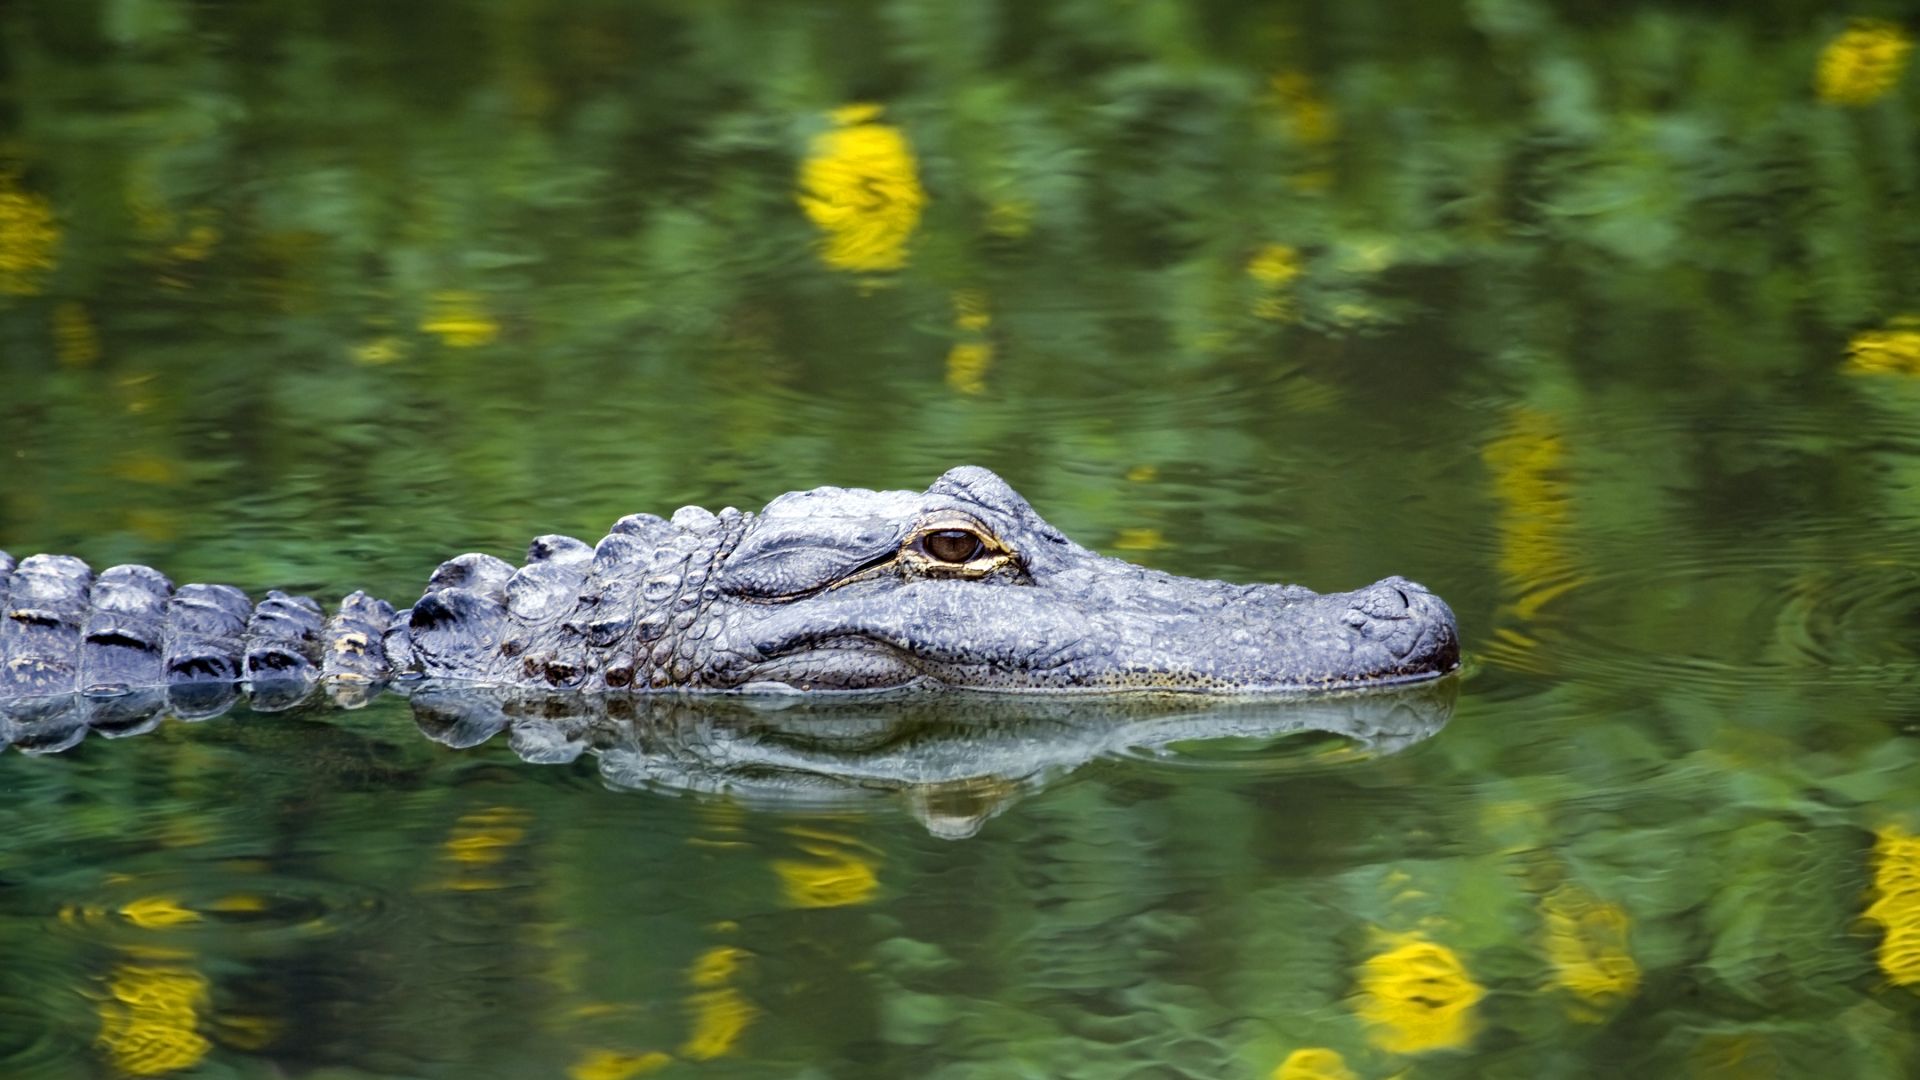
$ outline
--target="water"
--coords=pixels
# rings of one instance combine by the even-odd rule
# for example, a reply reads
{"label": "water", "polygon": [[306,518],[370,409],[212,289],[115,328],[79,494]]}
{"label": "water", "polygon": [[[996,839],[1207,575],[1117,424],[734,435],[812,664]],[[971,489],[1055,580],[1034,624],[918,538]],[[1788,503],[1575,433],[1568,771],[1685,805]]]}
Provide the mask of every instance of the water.
{"label": "water", "polygon": [[1920,356],[1911,10],[1779,3],[1737,12],[1648,3],[1588,11],[1509,0],[1410,13],[1393,4],[1057,4],[968,11],[916,1],[754,8],[517,0],[406,4],[27,0],[0,17],[0,547],[156,564],[176,579],[410,600],[438,560],[468,549],[510,556],[543,532],[596,537],[623,513],[741,505],[817,484],[918,488],[956,463],[989,465],[1083,544],[1178,573],[1346,589],[1398,572],[1430,586],[1459,611],[1469,666],[1430,700],[1176,712],[1026,702],[710,708],[611,703],[452,707],[396,697],[97,729],[12,729],[0,775],[0,1076],[869,1077],[1904,1076],[1920,1068]]}

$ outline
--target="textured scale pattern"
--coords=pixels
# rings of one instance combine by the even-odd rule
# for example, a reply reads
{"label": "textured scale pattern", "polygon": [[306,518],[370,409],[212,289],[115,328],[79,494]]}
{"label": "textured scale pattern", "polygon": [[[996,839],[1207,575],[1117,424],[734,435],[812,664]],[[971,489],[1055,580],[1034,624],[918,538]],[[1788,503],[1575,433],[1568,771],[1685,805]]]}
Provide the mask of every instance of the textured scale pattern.
{"label": "textured scale pattern", "polygon": [[[260,705],[271,709],[276,688],[297,700],[322,672],[324,615],[314,601],[271,590],[257,605],[231,586],[194,584],[178,587],[154,569],[135,565],[114,566],[95,574],[86,564],[70,556],[38,555],[17,561],[0,552],[0,659],[0,698],[38,698],[78,693],[97,698],[113,698],[162,688],[172,692],[178,711],[186,716],[225,708],[242,682],[252,685]],[[349,597],[335,623],[348,628],[367,602],[362,593]],[[385,677],[384,668],[368,677]]]}
{"label": "textured scale pattern", "polygon": [[[361,703],[393,679],[422,679],[567,692],[871,689],[929,686],[1042,690],[1236,691],[1351,687],[1431,678],[1459,665],[1453,613],[1422,586],[1394,577],[1349,593],[1319,594],[1299,586],[1241,585],[1176,577],[1102,556],[1074,544],[986,469],[952,469],[924,492],[821,488],[780,496],[756,514],[685,507],[668,519],[640,513],[621,518],[596,545],[554,534],[533,539],[520,567],[486,554],[463,554],[436,567],[418,600],[404,610],[356,591],[330,611],[308,598],[271,590],[256,602],[230,585],[175,585],[156,569],[128,565],[95,571],[71,555],[0,556],[0,722],[12,723],[66,694],[121,704],[128,724],[157,693],[177,716],[212,715],[247,691],[261,710],[290,706],[321,682],[341,704]],[[957,531],[979,540],[958,548],[992,555],[942,558],[923,539]]]}
{"label": "textured scale pattern", "polygon": [[714,687],[714,643],[704,621],[721,593],[710,581],[715,567],[732,552],[749,517],[730,507],[718,515],[687,507],[670,522],[651,515],[628,515],[594,547],[567,536],[541,536],[530,544],[525,565],[518,568],[490,556],[465,555],[440,565],[414,608],[398,613],[385,638],[396,646],[398,669],[431,677],[551,687],[577,691]]}

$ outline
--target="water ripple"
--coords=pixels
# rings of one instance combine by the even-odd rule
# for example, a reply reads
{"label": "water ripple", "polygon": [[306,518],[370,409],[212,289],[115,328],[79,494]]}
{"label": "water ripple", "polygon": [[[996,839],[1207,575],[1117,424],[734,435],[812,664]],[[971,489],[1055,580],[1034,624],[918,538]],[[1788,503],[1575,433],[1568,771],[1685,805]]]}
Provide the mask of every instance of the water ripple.
{"label": "water ripple", "polygon": [[294,942],[366,930],[386,917],[388,905],[377,892],[345,883],[309,879],[283,874],[223,873],[210,867],[194,873],[131,876],[112,875],[98,888],[62,904],[51,924],[55,933],[96,943],[132,948],[165,944],[197,951],[209,947],[225,955],[248,954],[275,955]]}
{"label": "water ripple", "polygon": [[1853,550],[1731,550],[1665,551],[1656,562],[1621,562],[1605,569],[1585,569],[1539,581],[1510,606],[1479,652],[1488,664],[1525,672],[1575,677],[1597,686],[1640,682],[1726,691],[1762,684],[1775,686],[1907,688],[1920,679],[1920,542],[1891,536],[1882,544],[1848,546]]}

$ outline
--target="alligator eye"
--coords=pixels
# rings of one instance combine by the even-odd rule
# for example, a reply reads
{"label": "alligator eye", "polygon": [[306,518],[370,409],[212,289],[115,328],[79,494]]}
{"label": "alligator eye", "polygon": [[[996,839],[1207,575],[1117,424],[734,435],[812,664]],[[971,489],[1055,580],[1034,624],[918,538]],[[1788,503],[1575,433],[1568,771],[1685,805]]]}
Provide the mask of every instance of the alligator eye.
{"label": "alligator eye", "polygon": [[966,564],[984,553],[985,546],[979,537],[970,531],[959,529],[945,529],[926,534],[921,542],[924,551],[933,558],[941,562],[956,564]]}

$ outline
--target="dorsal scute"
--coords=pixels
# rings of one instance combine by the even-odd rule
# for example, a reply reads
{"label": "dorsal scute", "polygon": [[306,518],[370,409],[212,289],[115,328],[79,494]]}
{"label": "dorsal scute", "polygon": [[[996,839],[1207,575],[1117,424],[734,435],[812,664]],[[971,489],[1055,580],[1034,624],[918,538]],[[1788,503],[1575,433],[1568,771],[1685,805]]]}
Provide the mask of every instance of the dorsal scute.
{"label": "dorsal scute", "polygon": [[100,572],[92,586],[89,610],[83,630],[77,689],[90,693],[123,693],[136,688],[163,685],[166,621],[174,584],[163,575],[146,566],[121,565]]}
{"label": "dorsal scute", "polygon": [[517,624],[509,632],[522,642],[540,636],[548,624],[572,612],[581,601],[584,583],[592,565],[594,549],[576,538],[558,535],[536,537],[529,545],[526,565],[517,570],[507,585],[507,608]]}
{"label": "dorsal scute", "polygon": [[662,517],[648,513],[634,513],[622,517],[612,525],[609,535],[629,536],[646,545],[656,544],[675,529],[673,525]]}
{"label": "dorsal scute", "polygon": [[34,555],[20,561],[12,573],[7,618],[16,620],[39,613],[70,620],[76,624],[86,609],[94,576],[86,563],[75,557],[62,555]]}
{"label": "dorsal scute", "polygon": [[708,531],[717,526],[719,518],[713,512],[696,505],[688,505],[677,509],[670,518],[670,523],[674,528],[683,532],[696,533]]}
{"label": "dorsal scute", "polygon": [[467,553],[441,563],[429,578],[424,594],[446,589],[458,588],[493,597],[504,602],[506,587],[517,568],[495,556],[479,553]]}
{"label": "dorsal scute", "polygon": [[145,565],[127,564],[108,568],[98,575],[92,588],[91,605],[95,611],[124,611],[145,613],[164,607],[174,590],[174,582],[158,571]]}
{"label": "dorsal scute", "polygon": [[247,646],[244,663],[245,676],[253,683],[253,707],[260,712],[290,705],[304,697],[307,687],[318,674],[321,658],[321,640],[325,619],[319,605],[308,597],[271,590],[255,608],[247,626]]}
{"label": "dorsal scute", "polygon": [[[390,604],[357,590],[343,599],[336,614],[328,621],[323,640],[322,675],[332,680],[351,683],[373,683],[384,678],[389,671],[384,639],[396,613]],[[364,703],[364,699],[349,697],[343,704],[355,705]]]}
{"label": "dorsal scute", "polygon": [[[641,579],[646,571],[651,547],[645,537],[665,535],[657,531],[622,531],[620,525],[630,519],[624,518],[595,547],[587,574],[579,589],[580,604],[565,625],[567,631],[577,635],[592,649],[610,650],[629,635],[635,618]],[[671,527],[656,518],[662,529],[671,532]]]}
{"label": "dorsal scute", "polygon": [[576,538],[555,533],[534,538],[529,544],[526,556],[526,564],[549,563],[572,564],[591,560],[593,547]]}
{"label": "dorsal scute", "polygon": [[517,571],[509,581],[506,589],[508,610],[524,624],[539,624],[558,617],[574,607],[590,563],[588,558],[531,562]]}
{"label": "dorsal scute", "polygon": [[612,574],[622,574],[643,568],[649,547],[633,535],[612,531],[596,545],[592,556],[590,573],[597,579]]}
{"label": "dorsal scute", "polygon": [[70,693],[76,689],[83,622],[86,618],[93,575],[86,563],[70,556],[36,555],[20,560],[9,574],[5,610],[0,612],[0,655],[7,662],[0,669],[0,695],[33,696]]}
{"label": "dorsal scute", "polygon": [[480,680],[492,671],[506,629],[507,611],[498,588],[483,592],[461,586],[431,590],[409,610],[407,623],[413,663],[422,675]]}
{"label": "dorsal scute", "polygon": [[188,696],[187,688],[201,684],[211,688],[185,710],[190,715],[206,715],[224,709],[232,697],[231,685],[242,676],[240,661],[252,605],[245,594],[231,586],[193,583],[179,587],[169,600],[163,673],[174,698]]}

